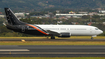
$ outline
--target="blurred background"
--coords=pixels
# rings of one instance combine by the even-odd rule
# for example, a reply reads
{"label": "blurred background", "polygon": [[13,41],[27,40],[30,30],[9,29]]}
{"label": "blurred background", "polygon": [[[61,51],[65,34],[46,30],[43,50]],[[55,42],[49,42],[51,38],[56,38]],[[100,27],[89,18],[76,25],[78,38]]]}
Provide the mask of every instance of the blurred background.
{"label": "blurred background", "polygon": [[4,9],[6,7],[11,8],[19,20],[29,23],[34,24],[58,24],[75,25],[90,25],[95,26],[104,31],[104,33],[98,36],[105,36],[105,27],[104,29],[105,25],[105,0],[23,0],[25,1],[21,0],[0,0],[0,36],[3,37],[26,37],[28,36],[29,37],[33,35],[21,34],[23,33],[17,33],[7,29],[6,28],[3,24],[5,21],[6,23]]}

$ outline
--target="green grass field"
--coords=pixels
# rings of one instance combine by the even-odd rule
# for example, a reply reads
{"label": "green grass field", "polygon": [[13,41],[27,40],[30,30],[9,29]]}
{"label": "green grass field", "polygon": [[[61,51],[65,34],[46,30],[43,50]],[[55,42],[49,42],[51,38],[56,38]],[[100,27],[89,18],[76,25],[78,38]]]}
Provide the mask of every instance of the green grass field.
{"label": "green grass field", "polygon": [[78,41],[80,42],[70,41],[71,42],[65,41],[59,41],[61,42],[57,41],[58,42],[50,41],[28,41],[24,42],[18,41],[11,41],[13,42],[7,41],[0,41],[0,45],[105,45],[105,42],[89,42],[83,41],[85,42],[81,41],[83,42]]}
{"label": "green grass field", "polygon": [[[0,39],[46,39],[48,37],[0,37]],[[56,37],[56,39],[90,39],[92,37],[90,36],[72,36],[69,38],[62,38]],[[94,37],[94,39],[105,39],[105,36],[96,36],[98,37]],[[50,37],[49,38],[50,40]]]}
{"label": "green grass field", "polygon": [[[47,37],[0,37],[0,39],[47,39]],[[91,39],[91,36],[73,36],[69,38],[64,38],[56,37],[56,39]],[[103,36],[97,36],[99,37],[94,37],[94,39],[105,39],[105,37]],[[49,37],[48,37],[49,39],[51,38]]]}
{"label": "green grass field", "polygon": [[105,59],[105,57],[0,57],[0,59]]}
{"label": "green grass field", "polygon": [[[0,41],[0,45],[105,45],[105,41],[98,41],[100,42],[96,41],[24,41],[26,42],[18,41]],[[18,39],[43,39],[43,40],[47,38],[45,37],[0,37],[0,39],[15,39],[13,40]],[[73,36],[70,38],[59,38],[55,37],[58,39],[85,39],[83,40],[87,39],[90,39],[90,36],[79,36],[75,37],[77,36]],[[94,40],[97,39],[105,39],[105,37],[103,36],[98,36],[100,37],[95,37]]]}

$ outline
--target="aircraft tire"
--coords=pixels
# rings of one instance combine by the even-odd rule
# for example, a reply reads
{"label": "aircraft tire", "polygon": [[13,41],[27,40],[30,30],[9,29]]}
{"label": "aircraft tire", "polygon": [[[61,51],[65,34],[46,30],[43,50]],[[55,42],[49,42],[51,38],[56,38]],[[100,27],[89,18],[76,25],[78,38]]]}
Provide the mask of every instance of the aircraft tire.
{"label": "aircraft tire", "polygon": [[93,39],[93,37],[90,38]]}
{"label": "aircraft tire", "polygon": [[51,39],[55,39],[55,36],[51,36]]}

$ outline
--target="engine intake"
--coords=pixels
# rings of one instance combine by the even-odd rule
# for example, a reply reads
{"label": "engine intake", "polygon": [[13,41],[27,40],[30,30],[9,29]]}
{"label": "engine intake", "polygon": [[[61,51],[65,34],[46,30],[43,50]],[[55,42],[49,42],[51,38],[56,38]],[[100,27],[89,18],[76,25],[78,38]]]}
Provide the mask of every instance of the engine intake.
{"label": "engine intake", "polygon": [[70,33],[60,33],[61,35],[57,37],[70,37],[71,36]]}

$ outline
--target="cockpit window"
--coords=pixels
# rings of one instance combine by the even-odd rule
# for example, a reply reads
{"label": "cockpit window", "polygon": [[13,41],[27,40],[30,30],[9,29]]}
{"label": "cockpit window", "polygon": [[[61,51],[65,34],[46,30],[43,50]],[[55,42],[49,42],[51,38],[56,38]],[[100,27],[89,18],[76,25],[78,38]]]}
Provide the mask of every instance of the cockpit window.
{"label": "cockpit window", "polygon": [[95,30],[98,30],[98,28],[95,28]]}

